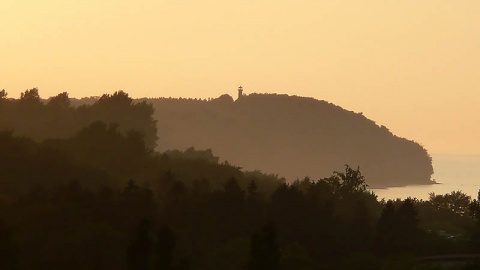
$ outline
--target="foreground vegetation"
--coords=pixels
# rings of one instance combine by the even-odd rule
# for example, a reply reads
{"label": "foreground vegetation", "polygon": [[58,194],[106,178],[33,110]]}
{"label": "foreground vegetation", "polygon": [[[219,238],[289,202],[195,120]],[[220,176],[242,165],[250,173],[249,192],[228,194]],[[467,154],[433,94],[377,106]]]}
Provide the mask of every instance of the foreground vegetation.
{"label": "foreground vegetation", "polygon": [[[275,175],[267,175],[258,171],[248,172],[226,162],[221,163],[211,151],[191,148],[183,151],[154,152],[141,131],[122,127],[122,117],[113,113],[108,115],[114,122],[94,118],[96,114],[82,127],[83,121],[71,126],[72,133],[52,139],[30,136],[10,130],[0,132],[0,269],[273,269],[410,269],[424,257],[441,255],[480,252],[480,202],[458,191],[442,195],[431,194],[430,199],[425,201],[413,198],[393,201],[378,200],[375,194],[367,190],[367,182],[359,169],[345,166],[343,170],[321,179],[304,179],[289,183]],[[101,97],[103,104],[117,104],[111,100],[122,99],[126,111],[135,106],[124,92]],[[130,122],[153,123],[152,114],[137,114]],[[5,99],[0,99],[0,110],[4,110]]]}

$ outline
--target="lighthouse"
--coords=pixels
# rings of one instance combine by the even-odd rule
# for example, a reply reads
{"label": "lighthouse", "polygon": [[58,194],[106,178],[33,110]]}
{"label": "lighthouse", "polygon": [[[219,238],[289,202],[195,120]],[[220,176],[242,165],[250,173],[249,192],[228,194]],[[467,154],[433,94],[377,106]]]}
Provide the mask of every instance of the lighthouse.
{"label": "lighthouse", "polygon": [[243,95],[243,90],[242,86],[239,86],[238,91],[238,96],[237,100],[241,98]]}

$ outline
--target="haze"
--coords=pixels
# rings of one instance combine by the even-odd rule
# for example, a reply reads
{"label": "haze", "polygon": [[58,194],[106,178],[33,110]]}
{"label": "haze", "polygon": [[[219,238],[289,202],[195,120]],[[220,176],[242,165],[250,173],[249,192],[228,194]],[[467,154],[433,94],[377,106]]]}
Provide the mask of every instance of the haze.
{"label": "haze", "polygon": [[38,87],[44,98],[67,90],[72,97],[95,96],[121,89],[126,90],[132,97],[217,97],[225,93],[235,95],[236,87],[241,84],[247,93],[257,92],[284,93],[326,100],[350,110],[361,112],[398,135],[420,142],[432,153],[480,155],[479,97],[480,31],[478,24],[480,1],[470,1],[267,1],[187,1],[61,1],[51,0],[37,1],[1,0],[0,6],[0,89],[5,88],[11,97],[16,97],[26,89]]}

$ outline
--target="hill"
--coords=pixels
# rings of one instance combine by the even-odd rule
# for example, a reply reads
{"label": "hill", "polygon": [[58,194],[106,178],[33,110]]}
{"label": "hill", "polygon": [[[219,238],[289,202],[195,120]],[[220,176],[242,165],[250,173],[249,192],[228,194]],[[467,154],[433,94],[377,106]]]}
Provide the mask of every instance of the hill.
{"label": "hill", "polygon": [[70,100],[66,92],[46,100],[41,99],[36,88],[24,92],[19,99],[7,99],[5,90],[0,97],[0,130],[11,130],[16,136],[26,136],[41,141],[50,138],[69,138],[94,121],[117,124],[121,132],[136,130],[143,134],[147,148],[161,151],[172,150],[184,150],[193,146],[197,149],[210,149],[224,160],[249,170],[260,170],[270,174],[274,173],[291,180],[307,176],[317,179],[330,175],[333,170],[341,170],[344,164],[360,167],[371,187],[384,187],[414,184],[432,184],[430,178],[433,172],[430,156],[422,146],[415,142],[394,135],[385,126],[380,126],[360,113],[351,112],[328,102],[303,97],[269,94],[252,94],[235,101],[227,94],[216,99],[208,100],[160,98],[134,100],[122,91],[97,97]]}
{"label": "hill", "polygon": [[219,163],[219,158],[213,155],[212,151],[190,148],[184,151],[166,151],[162,153],[154,151],[157,135],[155,121],[152,116],[154,111],[152,106],[143,102],[134,102],[123,90],[96,98],[88,98],[80,100],[69,99],[67,92],[45,100],[41,99],[37,88],[24,91],[19,99],[6,99],[6,94],[0,95],[0,193],[0,204],[4,201],[13,201],[36,189],[52,190],[67,185],[72,181],[78,181],[83,187],[93,190],[104,188],[119,189],[131,180],[146,184],[157,192],[165,179],[167,186],[180,182],[187,187],[194,186],[207,186],[213,190],[223,189],[224,183],[233,177],[242,188],[246,188],[251,181],[255,181],[259,191],[268,194],[285,181],[274,175],[267,175],[257,171],[242,171],[236,166],[225,163]]}
{"label": "hill", "polygon": [[385,126],[380,126],[360,113],[349,111],[328,102],[304,97],[273,94],[250,94],[235,101],[227,94],[216,99],[208,100],[162,98],[145,100],[155,108],[154,117],[157,121],[158,137],[158,150],[183,149],[193,146],[199,149],[211,149],[223,159],[249,170],[259,169],[268,173],[277,173],[291,180],[307,176],[316,179],[330,175],[333,169],[340,170],[344,164],[359,166],[366,177],[370,187],[385,187],[415,184],[432,184],[431,177],[433,173],[431,158],[426,150],[418,143],[392,134]]}

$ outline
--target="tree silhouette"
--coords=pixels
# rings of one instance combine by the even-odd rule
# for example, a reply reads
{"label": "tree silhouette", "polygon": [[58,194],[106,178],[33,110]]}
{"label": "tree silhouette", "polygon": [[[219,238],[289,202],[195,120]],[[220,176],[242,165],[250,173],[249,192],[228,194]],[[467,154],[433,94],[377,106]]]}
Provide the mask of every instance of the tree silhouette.
{"label": "tree silhouette", "polygon": [[124,91],[116,91],[113,95],[105,94],[95,103],[89,108],[90,112],[90,117],[97,117],[97,119],[107,123],[115,123],[119,126],[121,131],[125,132],[129,130],[137,130],[145,135],[144,141],[147,148],[152,150],[156,147],[157,133],[156,120],[153,120],[152,116],[154,112],[153,107],[145,102],[134,103],[132,98]]}
{"label": "tree silhouette", "polygon": [[41,99],[38,88],[33,88],[22,92],[19,99],[7,99],[7,91],[1,90],[0,95],[2,110],[0,120],[0,130],[14,130],[16,134],[30,137],[36,140],[67,138],[75,135],[78,131],[94,122],[101,121],[108,125],[116,124],[118,131],[127,134],[131,129],[141,135],[141,139],[150,151],[156,146],[157,134],[156,121],[152,118],[154,111],[152,106],[143,102],[135,102],[124,91],[118,91],[111,95],[105,94],[99,99],[94,99],[93,104],[76,107],[71,106],[71,99],[66,91],[44,101]]}
{"label": "tree silhouette", "polygon": [[413,198],[406,198],[396,211],[393,203],[390,199],[386,205],[377,224],[375,240],[375,246],[378,252],[383,255],[387,255],[397,253],[416,253],[419,247],[418,246],[421,231],[419,227],[418,211],[415,207]]}
{"label": "tree silhouette", "polygon": [[20,100],[20,101],[25,102],[36,103],[40,103],[41,101],[39,93],[38,88],[33,88],[31,89],[21,93]]}
{"label": "tree silhouette", "polygon": [[357,200],[353,207],[354,212],[349,228],[350,226],[349,234],[351,235],[350,240],[349,248],[356,252],[364,252],[368,251],[371,247],[371,242],[373,230],[371,225],[371,214],[364,200]]}
{"label": "tree silhouette", "polygon": [[63,92],[53,97],[48,100],[47,105],[57,108],[68,108],[70,105],[70,101],[69,96],[67,92]]}
{"label": "tree silhouette", "polygon": [[281,254],[280,249],[277,243],[275,226],[271,221],[263,226],[260,232],[256,232],[252,234],[251,239],[250,256],[247,265],[247,270],[259,270],[268,269],[275,270],[280,269],[280,264]]}
{"label": "tree silhouette", "polygon": [[477,198],[472,201],[469,206],[469,213],[474,219],[479,220],[480,220],[480,191],[479,189]]}
{"label": "tree silhouette", "polygon": [[335,171],[331,177],[326,179],[327,183],[333,188],[333,192],[337,197],[342,198],[348,197],[352,194],[357,193],[361,193],[366,192],[367,185],[365,177],[361,173],[359,168],[353,170],[349,165],[345,165],[345,172],[339,172]]}
{"label": "tree silhouette", "polygon": [[6,227],[0,219],[0,269],[10,269],[12,270],[17,269],[18,265],[17,258],[17,250],[14,243],[11,230]]}
{"label": "tree silhouette", "polygon": [[150,221],[146,219],[142,219],[139,224],[135,237],[132,242],[129,248],[127,253],[128,267],[129,270],[148,270],[153,269],[153,258],[154,244],[151,233],[151,225]]}
{"label": "tree silhouette", "polygon": [[167,226],[163,226],[157,233],[156,256],[155,267],[159,270],[168,270],[172,269],[174,255],[175,239],[172,230]]}
{"label": "tree silhouette", "polygon": [[8,99],[7,98],[8,94],[5,89],[2,89],[0,92],[0,100]]}
{"label": "tree silhouette", "polygon": [[377,223],[375,235],[375,241],[374,246],[377,252],[382,255],[388,255],[394,252],[395,248],[396,234],[396,215],[394,206],[393,201],[389,200],[386,204]]}
{"label": "tree silhouette", "polygon": [[470,242],[469,244],[472,251],[476,252],[480,252],[480,191],[479,189],[477,199],[475,199],[470,203],[469,208],[470,215],[474,220],[474,224],[471,229],[469,233],[470,235]]}
{"label": "tree silhouette", "polygon": [[245,194],[244,190],[240,187],[237,180],[233,177],[231,177],[226,183],[224,187],[225,193],[225,194],[229,200],[230,201],[234,203],[238,203],[242,201],[243,201]]}
{"label": "tree silhouette", "polygon": [[247,188],[248,197],[253,197],[257,195],[256,192],[257,194],[258,186],[257,184],[253,179],[249,184]]}
{"label": "tree silhouette", "polygon": [[418,226],[419,225],[418,212],[414,205],[414,200],[410,198],[406,198],[398,209],[396,213],[396,226],[398,229],[396,230],[397,244],[400,252],[411,252],[416,250],[416,245],[419,235],[420,230]]}
{"label": "tree silhouette", "polygon": [[173,172],[169,169],[164,173],[159,176],[157,180],[157,184],[156,191],[157,195],[160,200],[166,200],[168,195],[171,191],[173,186],[177,181]]}

